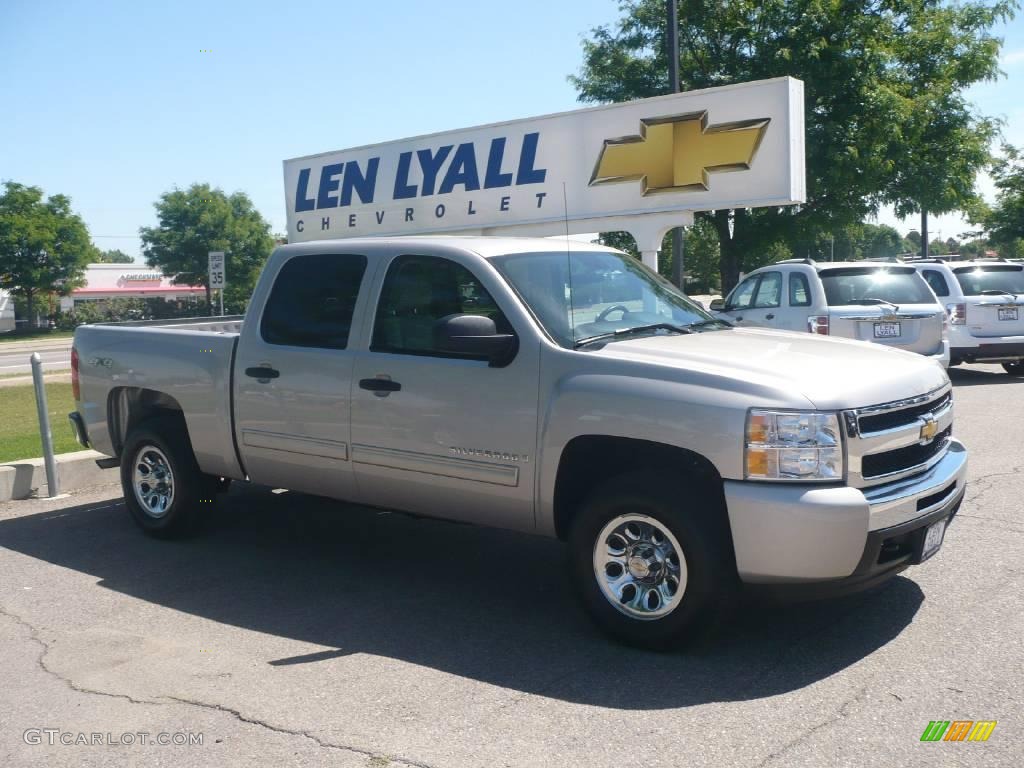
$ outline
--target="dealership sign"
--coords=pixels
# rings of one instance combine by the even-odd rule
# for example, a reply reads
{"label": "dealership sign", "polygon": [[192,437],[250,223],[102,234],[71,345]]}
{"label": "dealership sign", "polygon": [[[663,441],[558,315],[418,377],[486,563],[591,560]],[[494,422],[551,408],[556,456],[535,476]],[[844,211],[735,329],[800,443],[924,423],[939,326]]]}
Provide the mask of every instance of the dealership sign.
{"label": "dealership sign", "polygon": [[288,160],[284,164],[289,239],[293,242],[325,238],[451,232],[557,234],[618,228],[636,232],[646,220],[656,221],[658,232],[687,221],[679,215],[696,211],[794,204],[804,201],[803,82],[781,78],[685,93],[455,131]]}

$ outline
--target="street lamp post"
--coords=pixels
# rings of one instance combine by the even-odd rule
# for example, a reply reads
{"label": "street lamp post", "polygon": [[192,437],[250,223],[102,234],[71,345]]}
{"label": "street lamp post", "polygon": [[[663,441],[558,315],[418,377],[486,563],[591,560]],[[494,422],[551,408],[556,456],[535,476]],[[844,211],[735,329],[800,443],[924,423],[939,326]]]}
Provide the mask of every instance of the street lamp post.
{"label": "street lamp post", "polygon": [[[678,26],[678,11],[677,0],[666,0],[667,7],[666,52],[668,58],[669,84],[672,93],[678,93],[680,89],[679,63]],[[672,230],[673,282],[685,293],[683,233],[681,227],[677,227]]]}

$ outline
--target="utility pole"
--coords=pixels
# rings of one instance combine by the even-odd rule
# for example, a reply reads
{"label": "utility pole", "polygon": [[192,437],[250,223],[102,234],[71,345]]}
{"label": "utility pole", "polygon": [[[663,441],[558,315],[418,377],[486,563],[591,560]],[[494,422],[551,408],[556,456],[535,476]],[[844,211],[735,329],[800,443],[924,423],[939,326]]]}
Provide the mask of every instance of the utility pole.
{"label": "utility pole", "polygon": [[[677,0],[666,0],[667,6],[666,51],[668,57],[669,71],[669,85],[672,93],[678,93],[680,89],[679,63],[678,26],[678,9]],[[672,230],[673,281],[685,294],[685,281],[683,231],[679,226]]]}
{"label": "utility pole", "polygon": [[928,242],[929,238],[928,231],[928,215],[922,206],[921,215],[921,256],[925,258],[929,257],[929,246]]}

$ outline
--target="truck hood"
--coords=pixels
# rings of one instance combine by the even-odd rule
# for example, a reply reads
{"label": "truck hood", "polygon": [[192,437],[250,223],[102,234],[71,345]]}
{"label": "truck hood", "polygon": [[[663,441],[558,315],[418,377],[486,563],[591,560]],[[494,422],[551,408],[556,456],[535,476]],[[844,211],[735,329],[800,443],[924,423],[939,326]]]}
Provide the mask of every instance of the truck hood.
{"label": "truck hood", "polygon": [[733,328],[685,335],[657,335],[621,339],[594,349],[595,354],[627,360],[754,382],[801,394],[820,410],[836,410],[868,406],[920,395],[940,387],[949,381],[946,373],[937,362],[916,354],[871,343],[777,330]]}

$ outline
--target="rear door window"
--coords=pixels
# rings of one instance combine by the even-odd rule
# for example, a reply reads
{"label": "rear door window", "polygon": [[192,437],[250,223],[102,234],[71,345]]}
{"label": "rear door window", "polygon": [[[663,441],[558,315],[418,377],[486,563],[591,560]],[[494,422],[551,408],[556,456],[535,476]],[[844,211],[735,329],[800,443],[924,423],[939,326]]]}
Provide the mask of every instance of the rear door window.
{"label": "rear door window", "polygon": [[802,307],[811,305],[811,301],[809,283],[806,276],[799,272],[791,272],[789,278],[789,305],[792,307]]}
{"label": "rear door window", "polygon": [[284,264],[276,278],[262,316],[260,331],[265,342],[277,345],[342,349],[347,347],[355,305],[367,264],[366,256],[346,254],[311,254],[293,257]]}

